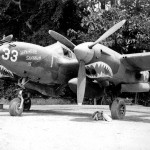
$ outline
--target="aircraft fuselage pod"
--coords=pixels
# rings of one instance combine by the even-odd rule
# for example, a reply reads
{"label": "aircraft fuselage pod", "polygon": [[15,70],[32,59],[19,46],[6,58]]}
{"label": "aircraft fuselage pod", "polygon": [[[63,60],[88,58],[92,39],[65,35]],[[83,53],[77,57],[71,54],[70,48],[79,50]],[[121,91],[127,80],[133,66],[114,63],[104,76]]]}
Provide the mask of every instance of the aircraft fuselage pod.
{"label": "aircraft fuselage pod", "polygon": [[[52,45],[45,47],[43,47],[38,45],[22,42],[12,42],[7,44],[3,44],[0,48],[0,64],[1,64],[18,76],[25,78],[27,78],[31,81],[36,82],[43,84],[49,84],[47,85],[56,84],[62,84],[66,83],[70,79],[76,76],[77,75],[78,63],[73,53],[68,49],[64,47],[59,43],[56,43]],[[70,65],[72,65],[75,67],[70,67]]]}
{"label": "aircraft fuselage pod", "polygon": [[[144,70],[142,72],[141,70],[143,69],[137,68],[131,68],[133,67],[128,64],[124,64],[128,62],[129,56],[132,57],[137,54],[135,54],[127,55],[124,56],[105,46],[100,44],[97,44],[91,49],[86,48],[86,50],[83,49],[82,46],[90,44],[91,43],[82,43],[84,44],[78,45],[77,49],[79,47],[79,50],[82,49],[82,53],[80,50],[77,54],[81,57],[82,55],[80,54],[84,53],[82,60],[84,60],[85,63],[88,57],[91,60],[86,62],[85,66],[86,76],[91,79],[96,80],[99,82],[107,81],[107,80],[115,84],[115,85],[122,84],[129,84],[147,83],[149,78],[149,72]],[[87,51],[93,51],[92,55],[90,52],[89,52]],[[143,61],[144,60],[141,60],[141,64]],[[80,48],[79,46],[81,46],[81,48]],[[139,56],[141,56],[140,53]],[[125,56],[126,56],[128,57],[126,58]],[[146,58],[145,62],[147,60]],[[145,63],[146,62],[142,63],[145,64]]]}

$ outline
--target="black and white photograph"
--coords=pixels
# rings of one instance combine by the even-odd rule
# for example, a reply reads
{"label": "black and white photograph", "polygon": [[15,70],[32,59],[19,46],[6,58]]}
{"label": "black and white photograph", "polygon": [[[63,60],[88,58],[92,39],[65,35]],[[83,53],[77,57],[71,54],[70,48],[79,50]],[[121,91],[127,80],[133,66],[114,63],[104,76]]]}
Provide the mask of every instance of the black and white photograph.
{"label": "black and white photograph", "polygon": [[0,150],[150,150],[150,143],[149,139],[150,135],[150,0],[0,0]]}

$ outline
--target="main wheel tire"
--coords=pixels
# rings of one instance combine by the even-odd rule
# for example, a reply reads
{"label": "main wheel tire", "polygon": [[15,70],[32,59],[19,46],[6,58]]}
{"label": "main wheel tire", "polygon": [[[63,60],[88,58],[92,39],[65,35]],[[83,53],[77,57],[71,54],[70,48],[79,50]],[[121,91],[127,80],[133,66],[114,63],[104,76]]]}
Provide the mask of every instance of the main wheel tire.
{"label": "main wheel tire", "polygon": [[124,101],[125,100],[119,99],[115,99],[117,100],[114,100],[111,106],[111,115],[112,119],[119,119],[120,120],[124,118],[125,117],[126,109],[126,105]]}
{"label": "main wheel tire", "polygon": [[11,116],[21,116],[22,112],[23,112],[23,108],[21,109],[19,108],[21,101],[19,98],[14,98],[10,103],[9,108],[9,112]]}
{"label": "main wheel tire", "polygon": [[29,111],[31,107],[31,99],[27,99],[29,100],[25,100],[24,103],[24,107],[23,111]]}

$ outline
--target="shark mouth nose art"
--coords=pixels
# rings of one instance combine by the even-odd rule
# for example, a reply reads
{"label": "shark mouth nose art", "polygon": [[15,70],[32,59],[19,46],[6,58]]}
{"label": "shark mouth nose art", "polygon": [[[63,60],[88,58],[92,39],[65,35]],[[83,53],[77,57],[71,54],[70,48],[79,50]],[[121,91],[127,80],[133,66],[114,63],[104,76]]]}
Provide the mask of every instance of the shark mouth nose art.
{"label": "shark mouth nose art", "polygon": [[0,65],[0,78],[3,77],[12,77],[13,78],[14,77],[12,72],[6,69],[4,66]]}
{"label": "shark mouth nose art", "polygon": [[108,77],[112,77],[113,75],[112,70],[109,65],[103,62],[96,62],[85,66],[86,70],[86,73],[87,77],[92,78],[99,78]]}

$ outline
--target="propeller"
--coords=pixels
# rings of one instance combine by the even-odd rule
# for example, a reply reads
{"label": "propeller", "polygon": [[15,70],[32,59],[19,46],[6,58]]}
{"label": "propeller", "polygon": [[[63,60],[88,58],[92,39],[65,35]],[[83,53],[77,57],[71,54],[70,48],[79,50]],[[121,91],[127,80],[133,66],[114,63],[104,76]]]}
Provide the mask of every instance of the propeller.
{"label": "propeller", "polygon": [[98,43],[99,43],[108,37],[120,28],[121,28],[126,21],[127,20],[123,20],[119,22],[112,27],[108,30],[97,40],[89,46],[90,49],[95,45]]}
{"label": "propeller", "polygon": [[52,30],[49,30],[49,33],[51,36],[52,37],[56,40],[63,44],[67,47],[71,49],[75,49],[73,48],[77,45],[74,45],[72,42],[62,35]]}
{"label": "propeller", "polygon": [[73,49],[74,52],[79,62],[78,80],[77,85],[77,101],[79,105],[82,104],[84,96],[85,91],[86,81],[85,64],[89,62],[90,62],[93,57],[94,53],[94,51],[92,49],[93,46],[100,42],[108,37],[120,28],[124,24],[126,20],[123,20],[116,24],[107,31],[97,40],[93,43],[84,43],[76,46],[70,41],[62,35],[54,31],[50,30],[49,29],[49,34],[56,40],[60,42],[66,46],[72,49]]}
{"label": "propeller", "polygon": [[108,37],[122,27],[126,21],[127,20],[123,20],[119,22],[112,27],[108,30],[98,39],[92,44],[89,46],[90,49],[95,45],[98,43],[99,43]]}
{"label": "propeller", "polygon": [[84,97],[85,89],[86,81],[85,66],[85,62],[84,61],[80,61],[79,64],[78,78],[77,87],[77,99],[78,105],[82,105],[82,104]]}

